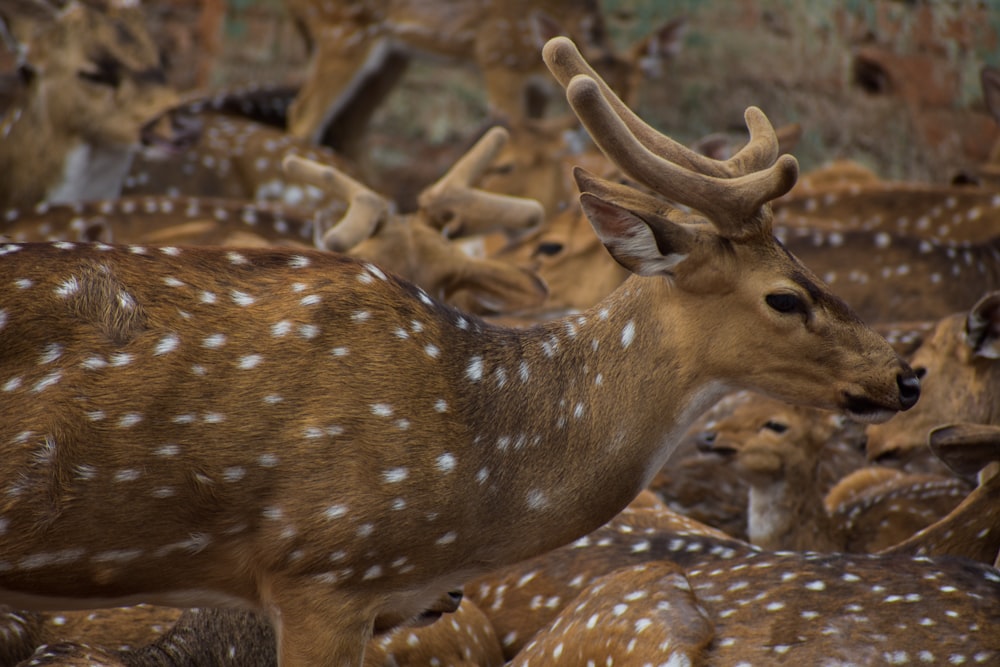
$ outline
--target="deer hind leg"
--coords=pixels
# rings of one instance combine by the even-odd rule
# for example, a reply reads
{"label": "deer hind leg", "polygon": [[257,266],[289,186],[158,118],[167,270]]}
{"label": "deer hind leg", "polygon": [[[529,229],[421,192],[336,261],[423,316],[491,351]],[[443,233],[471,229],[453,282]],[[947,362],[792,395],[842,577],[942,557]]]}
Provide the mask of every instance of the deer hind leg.
{"label": "deer hind leg", "polygon": [[373,634],[374,617],[368,617],[361,611],[367,606],[364,600],[352,599],[334,591],[325,591],[314,582],[292,582],[286,585],[274,585],[269,611],[277,638],[279,665],[283,667],[362,667],[365,648]]}

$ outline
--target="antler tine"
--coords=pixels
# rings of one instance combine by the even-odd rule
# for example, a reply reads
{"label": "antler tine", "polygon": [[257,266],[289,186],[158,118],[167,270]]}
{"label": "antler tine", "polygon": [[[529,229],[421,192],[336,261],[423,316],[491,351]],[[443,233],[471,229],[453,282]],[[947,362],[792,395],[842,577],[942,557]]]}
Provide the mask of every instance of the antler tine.
{"label": "antler tine", "polygon": [[339,252],[345,252],[371,236],[374,232],[380,219],[390,211],[390,203],[383,197],[342,172],[330,166],[296,156],[287,156],[283,162],[283,170],[292,179],[317,186],[343,199],[349,204],[341,220],[319,237],[318,225],[316,231],[316,246],[324,249]]}
{"label": "antler tine", "polygon": [[492,128],[436,182],[423,191],[418,198],[419,207],[427,214],[434,225],[443,229],[448,236],[485,232],[494,229],[522,229],[540,224],[545,211],[537,200],[488,192],[472,187],[483,175],[510,137],[508,131],[500,126]]}
{"label": "antler tine", "polygon": [[727,160],[723,161],[713,159],[694,151],[657,131],[636,115],[614,92],[585,60],[573,42],[565,37],[555,37],[547,42],[543,49],[543,60],[559,82],[565,89],[576,75],[584,74],[596,81],[606,99],[631,132],[648,149],[674,163],[706,175],[723,178],[732,178],[765,168],[772,165],[778,153],[778,142],[772,127],[761,112],[762,124],[755,114],[753,120],[746,118],[751,134],[751,141],[736,154]]}
{"label": "antler tine", "polygon": [[[668,198],[691,207],[706,215],[725,236],[736,238],[746,235],[750,230],[744,223],[756,216],[762,206],[790,190],[797,178],[797,161],[791,155],[783,155],[769,168],[733,178],[719,178],[687,169],[652,152],[627,128],[625,122],[614,110],[598,82],[585,75],[575,75],[567,87],[567,98],[594,140],[611,160],[630,176]],[[752,132],[761,132],[765,123],[770,126],[765,116],[753,107],[746,114]]]}

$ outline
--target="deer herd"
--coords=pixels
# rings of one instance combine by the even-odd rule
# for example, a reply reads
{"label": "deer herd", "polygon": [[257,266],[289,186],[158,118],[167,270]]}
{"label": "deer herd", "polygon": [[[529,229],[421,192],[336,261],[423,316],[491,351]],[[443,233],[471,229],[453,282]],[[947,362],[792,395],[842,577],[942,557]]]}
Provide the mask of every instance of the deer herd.
{"label": "deer herd", "polygon": [[[675,19],[626,52],[614,49],[597,2],[285,2],[311,54],[302,88],[271,85],[183,94],[173,88],[140,4],[127,0],[6,0],[0,8],[0,37],[15,51],[20,81],[0,120],[0,658],[3,665],[491,666],[1000,664],[1000,196],[987,163],[950,185],[887,182],[854,162],[838,162],[802,175],[789,147],[800,128],[776,129],[756,106],[746,109],[747,143],[715,156],[672,140],[633,112],[635,91],[681,46],[686,21]],[[408,62],[422,52],[469,61],[481,71],[491,118],[452,167],[421,183],[410,206],[392,184],[373,185],[367,126]],[[985,68],[983,96],[1000,123],[1000,74]]]}

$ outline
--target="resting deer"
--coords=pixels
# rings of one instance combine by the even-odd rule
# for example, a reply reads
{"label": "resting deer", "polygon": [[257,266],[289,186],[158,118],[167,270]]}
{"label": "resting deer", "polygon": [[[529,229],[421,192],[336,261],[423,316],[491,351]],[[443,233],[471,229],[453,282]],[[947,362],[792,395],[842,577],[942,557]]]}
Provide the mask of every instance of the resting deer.
{"label": "resting deer", "polygon": [[[859,421],[879,421],[916,404],[920,386],[910,366],[772,238],[768,202],[793,186],[797,161],[777,155],[773,128],[758,108],[746,111],[752,141],[730,161],[718,163],[694,154],[644,124],[593,74],[571,41],[550,40],[543,55],[593,138],[622,169],[660,194],[701,212],[681,213],[653,196],[578,172],[583,207],[609,251],[635,274],[598,306],[579,315],[522,330],[495,327],[449,308],[376,266],[332,253],[278,249],[226,249],[53,243],[3,246],[0,288],[0,405],[9,417],[0,427],[0,477],[8,481],[0,523],[0,602],[30,609],[146,602],[184,606],[244,605],[262,609],[276,627],[282,665],[359,664],[377,617],[407,618],[479,573],[545,552],[586,534],[614,516],[644,487],[694,418],[731,388],[747,387],[792,401],[843,411]],[[573,460],[569,474],[551,461]]]}
{"label": "resting deer", "polygon": [[984,291],[1000,288],[1000,235],[981,242],[938,241],[914,236],[857,230],[843,231],[814,230],[801,235],[775,227],[776,234],[786,247],[825,281],[868,323],[878,323],[939,319],[959,309],[971,307]]}
{"label": "resting deer", "polygon": [[[972,490],[966,482],[951,476],[890,474],[880,478],[853,471],[832,487],[821,480],[821,465],[833,457],[832,442],[845,428],[835,414],[806,407],[796,406],[755,395],[700,435],[707,448],[732,455],[749,484],[747,531],[751,542],[764,548],[804,551],[871,553],[898,543],[950,512]],[[863,455],[856,453],[848,459],[857,469],[864,463]],[[827,501],[839,495],[842,499]]]}
{"label": "resting deer", "polygon": [[928,439],[932,431],[940,426],[957,422],[993,425],[1000,425],[1000,412],[996,398],[1000,389],[1000,343],[1000,292],[989,292],[981,297],[969,310],[941,318],[934,330],[912,356],[911,362],[916,372],[923,377],[922,386],[926,391],[918,409],[909,414],[899,416],[881,425],[866,427],[868,457],[875,460],[887,458],[906,460],[912,457],[929,456]]}
{"label": "resting deer", "polygon": [[1000,439],[1000,427],[977,424],[951,424],[935,428],[929,435],[929,444],[934,453],[959,475],[977,475],[980,483],[965,500],[949,514],[884,552],[889,553],[960,556],[1000,566],[1000,531],[997,531],[997,516],[1000,511]]}
{"label": "resting deer", "polygon": [[[127,196],[90,203],[6,211],[0,234],[10,241],[96,241],[135,244],[313,247],[341,251],[382,266],[423,288],[428,293],[473,312],[488,314],[533,308],[546,297],[546,288],[535,274],[499,260],[469,256],[450,236],[475,235],[498,228],[510,232],[538,224],[542,214],[537,202],[485,192],[474,187],[474,182],[502,145],[506,133],[498,127],[485,136],[445,174],[422,193],[418,210],[406,216],[394,212],[392,202],[328,165],[297,159],[290,163],[312,180],[320,197],[337,205],[315,213],[299,208],[236,199]],[[332,225],[326,218],[339,215]]]}
{"label": "resting deer", "polygon": [[786,197],[775,208],[776,225],[806,236],[817,230],[828,232],[860,231],[911,236],[945,242],[982,242],[992,239],[1000,228],[1000,192],[978,188],[898,182],[878,182],[844,190],[837,188],[830,191],[811,192],[795,197]]}
{"label": "resting deer", "polygon": [[25,54],[22,69],[29,78],[21,96],[0,120],[0,208],[34,205],[39,202],[58,203],[117,197],[135,152],[142,143],[167,151],[185,144],[194,136],[194,128],[180,124],[175,116],[161,117],[157,123],[150,123],[177,101],[176,93],[167,85],[159,54],[134,3],[109,1],[106,11],[75,1],[58,10],[45,0],[13,0],[0,9],[0,31],[5,23]]}
{"label": "resting deer", "polygon": [[685,27],[684,20],[675,21],[655,33],[655,41],[670,46],[639,46],[625,57],[613,51],[598,1],[570,2],[563,0],[452,3],[417,0],[365,2],[350,0],[332,3],[315,0],[285,0],[285,5],[300,30],[311,53],[306,79],[290,109],[288,128],[297,137],[327,144],[348,156],[357,158],[367,119],[400,78],[412,54],[424,53],[475,64],[481,73],[494,121],[503,119],[516,129],[526,120],[543,117],[548,96],[544,90],[549,84],[537,52],[546,38],[564,33],[576,37],[585,53],[603,75],[610,76],[619,93],[641,71],[645,54],[676,51]]}
{"label": "resting deer", "polygon": [[356,176],[358,172],[350,162],[330,149],[295,137],[284,130],[287,105],[291,100],[288,86],[252,86],[244,88],[222,89],[208,94],[191,96],[164,114],[190,119],[200,127],[199,136],[186,149],[168,156],[139,154],[133,162],[122,189],[123,195],[164,195],[238,198],[262,201],[277,201],[291,205],[313,208],[324,208],[336,203],[324,191],[288,181],[282,166],[284,158],[293,155],[328,164]]}
{"label": "resting deer", "polygon": [[[569,545],[485,575],[466,586],[466,592],[492,620],[511,665],[646,665],[683,664],[734,667],[741,665],[918,664],[926,661],[950,664],[991,664],[1000,658],[1000,638],[992,629],[1000,619],[1000,572],[988,566],[959,558],[771,552],[738,541],[663,509],[627,510],[606,525]],[[689,655],[690,663],[675,655],[694,645],[704,650]],[[654,570],[670,578],[642,574]]]}
{"label": "resting deer", "polygon": [[[217,667],[272,667],[277,664],[274,632],[267,620],[259,614],[233,609],[191,609],[182,611],[163,607],[114,609],[109,618],[88,622],[83,612],[63,613],[56,619],[67,624],[58,626],[50,620],[45,644],[40,645],[20,665],[128,667],[159,667],[163,665],[213,665]],[[397,628],[371,640],[365,655],[365,667],[384,667],[389,665],[448,664],[458,667],[501,667],[503,660],[499,641],[488,619],[471,600],[463,600],[446,619],[419,627]],[[151,635],[147,641],[122,646],[123,640]],[[150,616],[156,621],[154,630],[148,628]],[[101,628],[88,627],[100,621]]]}

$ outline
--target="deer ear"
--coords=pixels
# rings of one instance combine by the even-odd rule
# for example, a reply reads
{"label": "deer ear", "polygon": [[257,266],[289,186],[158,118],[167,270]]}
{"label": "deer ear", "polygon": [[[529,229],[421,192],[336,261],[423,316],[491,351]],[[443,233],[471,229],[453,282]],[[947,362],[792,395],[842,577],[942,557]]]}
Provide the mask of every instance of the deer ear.
{"label": "deer ear", "polygon": [[967,316],[965,328],[965,341],[976,356],[994,359],[1000,358],[1000,292],[992,292],[978,301],[972,308]]}
{"label": "deer ear", "polygon": [[993,67],[986,65],[981,71],[981,86],[985,103],[988,110],[993,117],[996,123],[1000,124],[1000,68]]}
{"label": "deer ear", "polygon": [[973,476],[989,464],[1000,459],[1000,427],[993,425],[961,423],[940,426],[931,430],[928,436],[928,442],[933,453],[952,470],[962,476]]}
{"label": "deer ear", "polygon": [[44,26],[53,24],[58,19],[59,10],[48,2],[37,0],[5,0],[0,10],[0,46],[5,46],[10,50],[16,53],[19,65],[24,65],[28,57],[27,44],[35,32]]}
{"label": "deer ear", "polygon": [[642,217],[629,210],[585,191],[580,197],[582,208],[601,241],[615,260],[628,270],[639,275],[670,275],[674,267],[687,257],[695,241],[694,234],[687,228],[650,212],[644,212]]}

